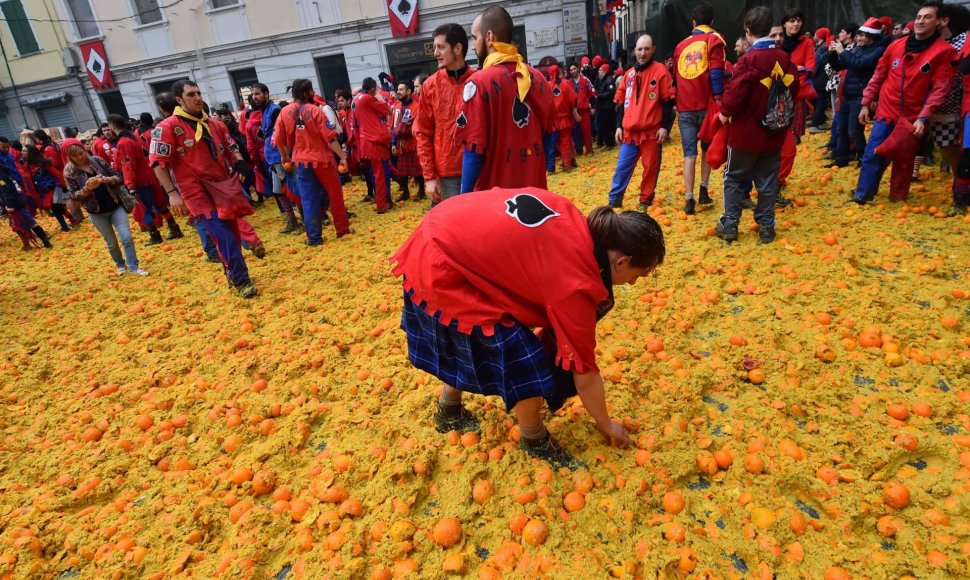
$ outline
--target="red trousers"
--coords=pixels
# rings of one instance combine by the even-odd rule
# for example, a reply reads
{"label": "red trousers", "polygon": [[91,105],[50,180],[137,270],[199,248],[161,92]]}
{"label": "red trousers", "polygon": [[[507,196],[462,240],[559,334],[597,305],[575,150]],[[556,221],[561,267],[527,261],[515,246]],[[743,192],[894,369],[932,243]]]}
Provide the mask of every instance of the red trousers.
{"label": "red trousers", "polygon": [[336,162],[324,166],[317,164],[313,166],[313,173],[318,183],[322,187],[329,202],[329,207],[333,217],[332,222],[338,235],[344,235],[349,233],[349,220],[346,209]]}
{"label": "red trousers", "polygon": [[786,138],[781,151],[781,160],[778,179],[779,185],[787,185],[787,179],[790,175],[793,169],[795,158],[797,150],[794,133],[791,131],[787,131]]}
{"label": "red trousers", "polygon": [[580,141],[584,152],[577,151],[577,155],[584,153],[588,155],[593,153],[593,144],[591,126],[591,115],[590,110],[580,110],[581,119],[579,123]]}
{"label": "red trousers", "polygon": [[567,170],[571,169],[575,156],[575,151],[573,137],[573,127],[559,129],[558,149],[562,160],[563,168]]}
{"label": "red trousers", "polygon": [[374,177],[375,187],[375,199],[378,211],[383,211],[391,208],[390,179],[390,166],[388,160],[372,159],[374,160],[367,160],[370,165]]}
{"label": "red trousers", "polygon": [[261,243],[261,241],[251,224],[244,218],[238,218],[235,222],[241,240],[246,242],[251,247]]}

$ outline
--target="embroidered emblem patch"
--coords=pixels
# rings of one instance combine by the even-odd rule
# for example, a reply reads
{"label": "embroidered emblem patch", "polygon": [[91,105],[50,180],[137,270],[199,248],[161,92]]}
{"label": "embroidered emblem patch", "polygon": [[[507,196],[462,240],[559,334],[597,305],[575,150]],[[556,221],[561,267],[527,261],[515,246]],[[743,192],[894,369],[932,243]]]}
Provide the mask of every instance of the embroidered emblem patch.
{"label": "embroidered emblem patch", "polygon": [[550,219],[561,215],[547,206],[538,198],[530,194],[521,193],[515,196],[510,199],[506,200],[506,213],[515,219],[521,224],[527,227],[538,227]]}
{"label": "embroidered emblem patch", "polygon": [[463,90],[463,101],[466,102],[470,101],[475,95],[477,92],[477,86],[474,81],[469,81],[465,86]]}

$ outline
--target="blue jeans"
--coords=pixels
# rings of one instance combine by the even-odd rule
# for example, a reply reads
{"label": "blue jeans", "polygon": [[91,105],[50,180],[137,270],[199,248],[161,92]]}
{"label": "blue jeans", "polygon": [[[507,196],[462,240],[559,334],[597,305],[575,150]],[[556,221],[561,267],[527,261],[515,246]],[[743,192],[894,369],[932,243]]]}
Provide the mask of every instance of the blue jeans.
{"label": "blue jeans", "polygon": [[328,206],[328,195],[316,175],[313,167],[299,163],[296,169],[296,173],[299,184],[299,193],[302,205],[305,230],[309,242],[318,243],[322,241],[322,223],[323,213]]}
{"label": "blue jeans", "polygon": [[219,260],[219,254],[214,243],[206,230],[205,226],[201,220],[193,220],[193,224],[199,237],[205,253],[209,259]]}
{"label": "blue jeans", "polygon": [[696,158],[698,154],[697,146],[698,142],[698,136],[707,114],[707,111],[687,111],[678,114],[678,126],[680,133],[683,152],[685,157],[692,157]]}
{"label": "blue jeans", "polygon": [[150,230],[156,227],[156,213],[157,209],[155,205],[155,190],[150,186],[136,187],[135,194],[138,200],[142,204],[144,211],[142,220],[140,225]]}
{"label": "blue jeans", "polygon": [[849,100],[844,100],[837,114],[837,120],[833,127],[837,125],[838,135],[835,141],[835,161],[841,165],[847,165],[850,160],[849,143],[855,143],[855,150],[857,155],[866,150],[867,145],[864,128],[858,121],[858,116],[862,109],[861,97]]}
{"label": "blue jeans", "polygon": [[199,216],[195,219],[200,222],[216,247],[229,279],[237,287],[251,282],[247,266],[242,253],[241,239],[237,228],[233,227],[236,222],[229,222],[221,219],[212,214],[212,217],[204,216]]}
{"label": "blue jeans", "polygon": [[[93,213],[89,214],[92,223],[99,232],[104,240],[111,257],[118,268],[126,267],[131,271],[139,270],[139,264],[131,231],[128,215],[122,207],[118,207],[112,213]],[[121,241],[121,245],[124,249],[124,258],[119,247],[119,236]]]}
{"label": "blue jeans", "polygon": [[[636,164],[641,157],[641,146],[630,143],[621,143],[616,166],[608,198],[610,204],[618,207],[622,205],[624,194],[631,180]],[[657,174],[662,163],[663,150],[661,145],[656,144],[656,163],[649,159],[644,159],[643,176],[641,182],[641,188],[640,199],[641,203],[652,203],[657,180]],[[644,147],[649,147],[654,145],[644,143]]]}
{"label": "blue jeans", "polygon": [[884,173],[886,166],[885,158],[875,153],[875,149],[889,137],[895,125],[883,120],[875,120],[873,125],[862,161],[862,165],[854,197],[856,200],[872,199],[878,191],[878,187]]}
{"label": "blue jeans", "polygon": [[553,172],[555,169],[555,153],[559,138],[559,131],[556,131],[544,136],[543,140],[546,157],[547,172]]}
{"label": "blue jeans", "polygon": [[775,227],[775,207],[778,190],[778,175],[780,164],[780,151],[752,152],[729,148],[727,160],[724,169],[724,213],[719,220],[726,230],[736,230],[741,216],[742,203],[749,193],[752,181],[758,192],[758,197],[754,215],[755,221],[762,227]]}

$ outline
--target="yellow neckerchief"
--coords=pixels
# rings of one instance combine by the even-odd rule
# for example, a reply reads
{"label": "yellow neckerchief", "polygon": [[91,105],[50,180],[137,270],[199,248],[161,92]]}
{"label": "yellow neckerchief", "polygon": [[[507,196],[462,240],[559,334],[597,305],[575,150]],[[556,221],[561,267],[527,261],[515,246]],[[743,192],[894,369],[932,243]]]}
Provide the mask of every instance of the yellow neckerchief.
{"label": "yellow neckerchief", "polygon": [[503,63],[516,63],[517,83],[518,92],[520,101],[524,102],[532,84],[531,75],[527,66],[524,62],[522,57],[518,52],[517,47],[511,44],[496,42],[492,44],[497,51],[487,56],[482,66],[483,70],[495,65]]}
{"label": "yellow neckerchief", "polygon": [[209,117],[203,109],[201,118],[197,118],[186,112],[180,105],[175,108],[174,115],[176,116],[196,123],[195,141],[201,141],[204,132],[211,133],[207,123]]}
{"label": "yellow neckerchief", "polygon": [[700,30],[705,33],[715,33],[715,30],[709,26],[705,25],[699,25],[695,27],[695,30]]}

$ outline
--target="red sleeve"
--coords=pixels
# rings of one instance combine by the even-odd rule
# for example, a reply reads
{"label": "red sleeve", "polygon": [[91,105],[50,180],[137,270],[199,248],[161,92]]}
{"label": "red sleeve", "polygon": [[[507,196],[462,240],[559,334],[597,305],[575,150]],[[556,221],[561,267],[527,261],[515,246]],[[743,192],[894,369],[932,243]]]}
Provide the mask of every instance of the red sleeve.
{"label": "red sleeve", "polygon": [[597,305],[588,294],[581,292],[574,292],[561,301],[546,306],[546,312],[556,336],[557,351],[554,362],[560,368],[580,374],[598,371],[595,355],[596,339],[595,329],[596,325],[596,311]]}
{"label": "red sleeve", "polygon": [[930,91],[919,115],[922,118],[927,118],[934,114],[935,110],[946,101],[948,97],[955,78],[956,52],[949,46],[944,53],[939,56]]}
{"label": "red sleeve", "polygon": [[872,102],[877,100],[882,86],[888,74],[891,58],[890,54],[892,51],[890,47],[883,55],[878,62],[876,69],[868,84],[865,87],[861,103],[863,107],[868,107]]}
{"label": "red sleeve", "polygon": [[526,98],[533,110],[542,128],[542,134],[547,135],[555,130],[557,119],[557,114],[551,91],[547,83],[542,81],[541,74],[532,69],[532,73],[533,81],[529,93]]}
{"label": "red sleeve", "polygon": [[151,132],[151,141],[149,149],[149,161],[152,166],[166,167],[171,164],[175,150],[175,138],[173,132],[171,123],[163,121]]}
{"label": "red sleeve", "polygon": [[327,150],[329,150],[330,142],[335,139],[337,134],[335,129],[331,129],[327,124],[327,118],[323,110],[318,107],[313,107],[314,112],[311,115],[311,119],[320,135],[324,141],[324,145]]}
{"label": "red sleeve", "polygon": [[725,69],[725,45],[723,39],[717,34],[713,34],[710,36],[711,40],[708,56],[710,69]]}
{"label": "red sleeve", "polygon": [[[136,181],[137,173],[133,157],[132,144],[136,148],[140,149],[140,146],[130,139],[121,139],[118,144],[115,157],[115,167],[122,175],[125,185],[129,190],[134,191],[136,187]],[[140,150],[136,152],[142,154]]]}
{"label": "red sleeve", "polygon": [[289,129],[289,123],[288,119],[291,111],[281,110],[275,123],[273,135],[273,144],[278,148],[283,147],[287,148],[288,156],[292,160],[293,148],[295,137]]}
{"label": "red sleeve", "polygon": [[803,37],[803,39],[792,53],[791,59],[795,66],[804,68],[811,75],[814,71],[815,64],[814,55],[814,47],[812,42],[808,37]]}
{"label": "red sleeve", "polygon": [[490,147],[488,120],[488,99],[483,94],[491,90],[489,83],[478,84],[487,74],[484,70],[474,74],[466,84],[463,93],[464,104],[457,120],[456,141],[462,143],[466,150],[473,150],[483,155]]}
{"label": "red sleeve", "polygon": [[676,89],[673,85],[673,80],[670,74],[664,68],[665,72],[661,76],[659,83],[660,95],[662,101],[667,101],[674,100],[676,96]]}
{"label": "red sleeve", "polygon": [[428,180],[437,178],[436,172],[434,143],[435,121],[430,105],[434,102],[435,97],[434,90],[435,84],[426,82],[422,89],[422,106],[419,106],[415,117],[414,126],[412,130],[416,140],[419,161],[421,166],[424,179]]}
{"label": "red sleeve", "polygon": [[726,117],[730,117],[737,113],[749,99],[750,85],[747,79],[751,74],[753,70],[744,60],[735,65],[732,75],[726,84],[724,93],[722,97],[720,112]]}

